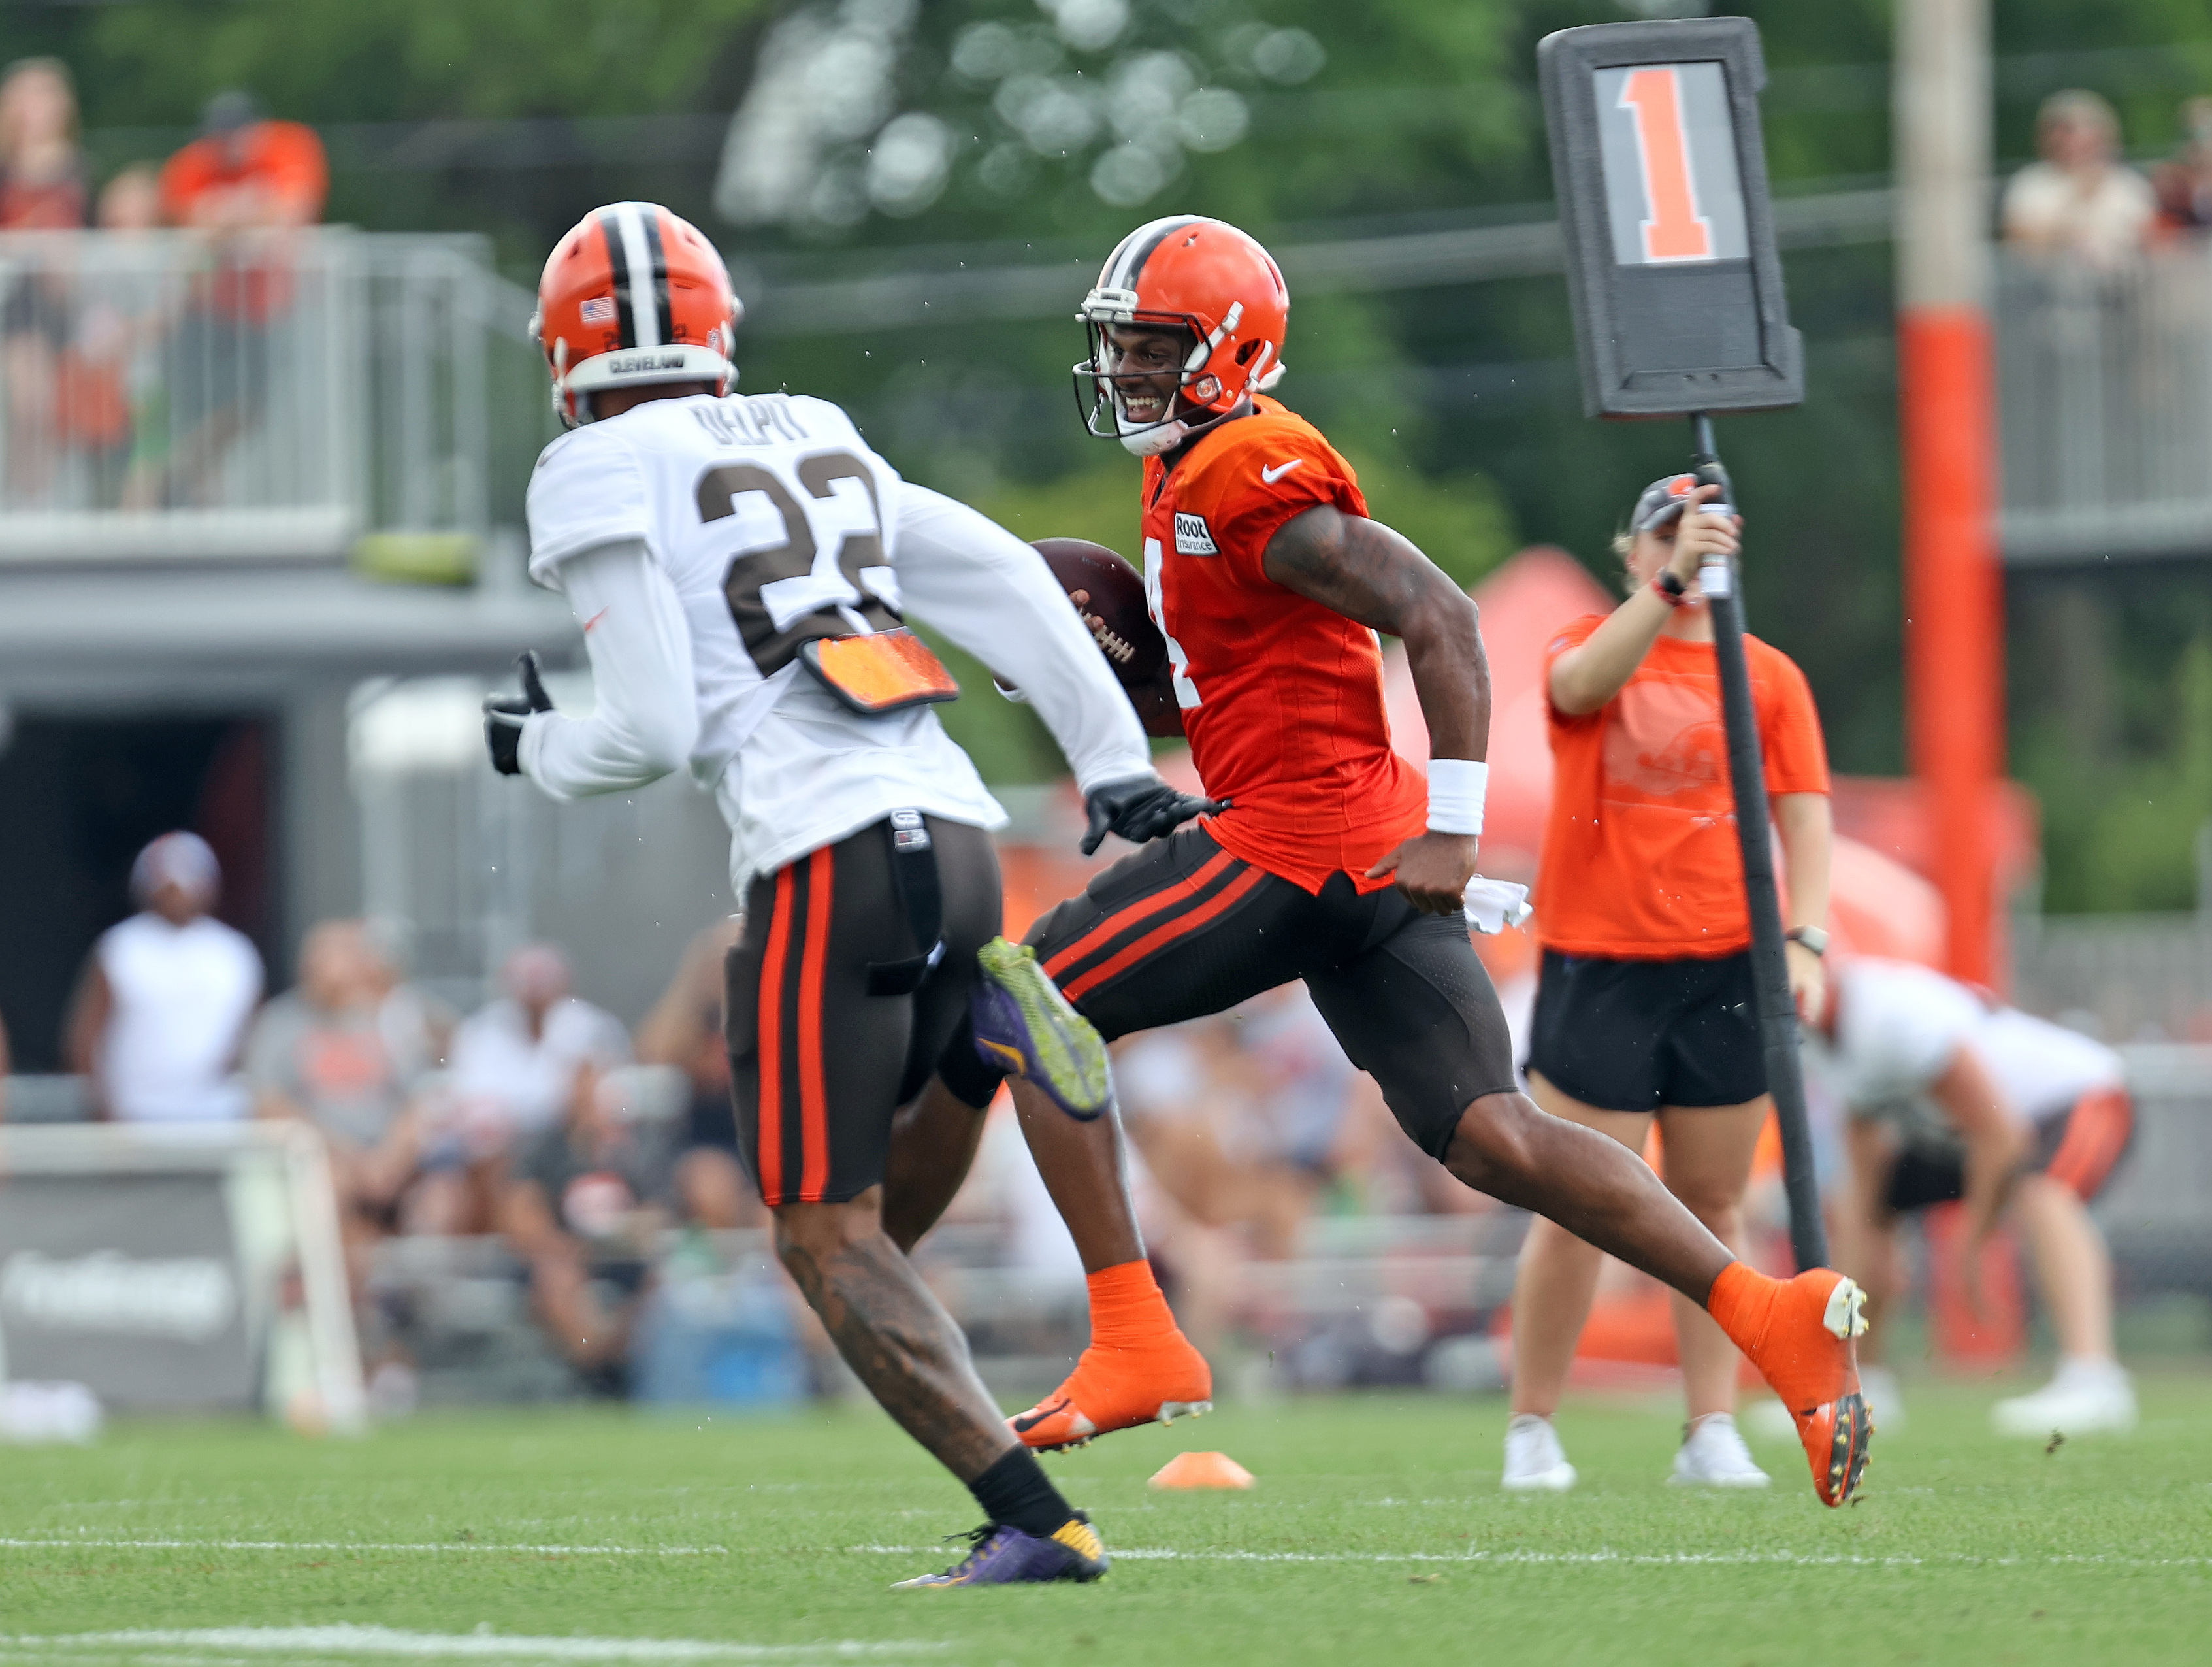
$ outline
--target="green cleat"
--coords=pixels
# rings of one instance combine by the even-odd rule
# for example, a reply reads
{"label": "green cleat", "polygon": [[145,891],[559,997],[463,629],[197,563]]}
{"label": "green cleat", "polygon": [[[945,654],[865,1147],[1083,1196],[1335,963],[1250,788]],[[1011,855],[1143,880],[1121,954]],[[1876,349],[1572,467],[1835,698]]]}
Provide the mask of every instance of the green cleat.
{"label": "green cleat", "polygon": [[1090,1122],[1103,1114],[1114,1102],[1106,1047],[1091,1023],[1073,1009],[1037,961],[1033,948],[998,937],[977,952],[984,978],[971,999],[971,1014],[977,1052],[988,1062],[1043,1090],[1060,1109],[1079,1121]]}

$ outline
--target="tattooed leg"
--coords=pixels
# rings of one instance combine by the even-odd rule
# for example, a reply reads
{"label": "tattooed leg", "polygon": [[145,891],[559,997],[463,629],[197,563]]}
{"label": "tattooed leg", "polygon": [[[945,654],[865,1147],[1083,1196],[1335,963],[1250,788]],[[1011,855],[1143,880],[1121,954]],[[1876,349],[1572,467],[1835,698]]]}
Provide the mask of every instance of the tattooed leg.
{"label": "tattooed leg", "polygon": [[778,1252],[844,1359],[893,1419],[963,1482],[973,1481],[1018,1443],[975,1372],[963,1335],[882,1227],[880,1187],[848,1203],[787,1204],[775,1210]]}

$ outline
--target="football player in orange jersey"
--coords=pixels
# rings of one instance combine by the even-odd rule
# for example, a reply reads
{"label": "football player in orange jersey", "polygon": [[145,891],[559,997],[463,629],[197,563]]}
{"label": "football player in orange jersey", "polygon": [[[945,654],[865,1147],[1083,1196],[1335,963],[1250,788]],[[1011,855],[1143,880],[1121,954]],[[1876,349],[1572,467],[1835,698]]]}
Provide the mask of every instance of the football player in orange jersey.
{"label": "football player in orange jersey", "polygon": [[[1082,310],[1092,354],[1075,372],[1091,431],[1143,457],[1144,583],[1168,656],[1159,688],[1134,697],[1154,732],[1187,734],[1206,794],[1225,808],[1133,854],[1035,923],[1027,944],[1071,1006],[1107,1039],[1218,1011],[1300,977],[1354,1063],[1373,1074],[1407,1135],[1466,1184],[1546,1216],[1700,1302],[1770,1379],[1796,1417],[1822,1500],[1840,1505],[1858,1485],[1870,1433],[1850,1340],[1864,1329],[1857,1287],[1829,1269],[1776,1281],[1740,1262],[1619,1143],[1542,1112],[1517,1089],[1507,1028],[1462,920],[1462,893],[1477,870],[1490,711],[1487,670],[1474,605],[1415,545],[1370,517],[1352,469],[1315,428],[1264,394],[1281,374],[1289,297],[1278,266],[1257,241],[1222,222],[1187,216],[1155,220],[1115,249]],[[1046,1084],[1018,1074],[1014,1096],[1047,1182],[1091,1270],[1094,1341],[1066,1384],[1012,1424],[1031,1446],[1054,1448],[1190,1408],[1206,1378],[1153,1285],[1121,1180],[1115,1123],[1057,1118]],[[1379,631],[1403,642],[1435,754],[1425,777],[1392,750],[1383,703]]]}

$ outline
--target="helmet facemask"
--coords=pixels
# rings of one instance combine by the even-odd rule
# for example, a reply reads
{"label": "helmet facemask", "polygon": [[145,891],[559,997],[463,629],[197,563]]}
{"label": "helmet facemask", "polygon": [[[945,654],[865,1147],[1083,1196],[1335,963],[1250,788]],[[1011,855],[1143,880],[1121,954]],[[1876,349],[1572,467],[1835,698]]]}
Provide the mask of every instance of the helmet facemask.
{"label": "helmet facemask", "polygon": [[[1194,316],[1140,314],[1115,304],[1127,298],[1098,290],[1086,305],[1084,319],[1092,348],[1087,361],[1073,368],[1077,396],[1089,432],[1096,438],[1116,438],[1132,453],[1144,458],[1171,450],[1240,404],[1244,389],[1225,387],[1219,374],[1208,368],[1224,335],[1235,328],[1235,318],[1210,332]],[[1110,335],[1115,326],[1176,337],[1180,347],[1180,362],[1159,362],[1132,370]],[[1133,395],[1144,405],[1170,375],[1175,387],[1161,411],[1132,416],[1128,403]]]}

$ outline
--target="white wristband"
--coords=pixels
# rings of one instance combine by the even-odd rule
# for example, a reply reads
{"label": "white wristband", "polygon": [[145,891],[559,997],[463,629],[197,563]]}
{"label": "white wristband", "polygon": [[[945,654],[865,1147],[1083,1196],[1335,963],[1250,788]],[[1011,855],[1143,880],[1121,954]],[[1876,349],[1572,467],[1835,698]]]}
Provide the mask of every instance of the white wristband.
{"label": "white wristband", "polygon": [[1479,836],[1483,829],[1488,769],[1487,763],[1449,758],[1432,758],[1428,768],[1429,811],[1427,825],[1430,831],[1465,836]]}

